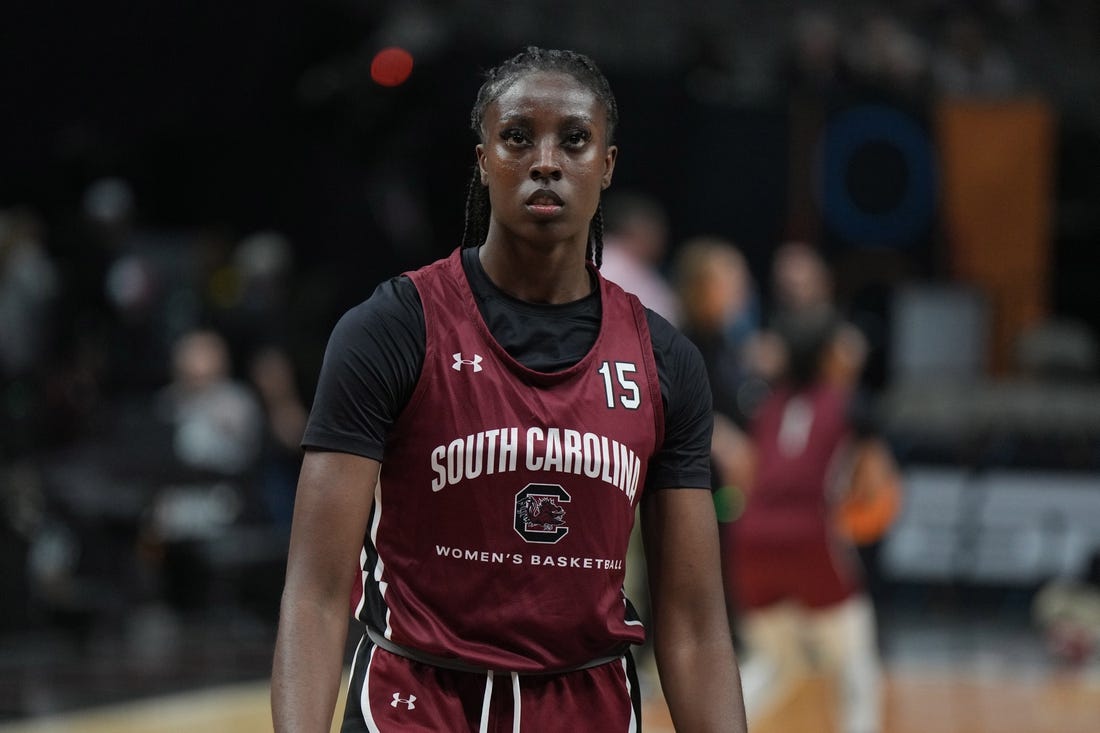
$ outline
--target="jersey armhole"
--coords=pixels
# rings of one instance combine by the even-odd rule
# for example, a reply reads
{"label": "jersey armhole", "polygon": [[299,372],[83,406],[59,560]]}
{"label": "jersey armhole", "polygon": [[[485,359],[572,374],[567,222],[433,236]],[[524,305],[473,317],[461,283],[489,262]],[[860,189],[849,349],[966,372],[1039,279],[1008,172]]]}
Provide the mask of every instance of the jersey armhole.
{"label": "jersey armhole", "polygon": [[652,338],[646,317],[645,309],[636,297],[628,294],[635,320],[642,353],[647,385],[653,410],[654,428],[654,437],[653,454],[658,453],[664,443],[665,429],[665,411],[660,389],[660,384],[653,347]]}
{"label": "jersey armhole", "polygon": [[[431,307],[419,282],[422,276],[420,270],[407,273],[409,281],[417,291],[418,298],[425,323],[424,334],[424,353],[420,371],[414,389],[402,411],[417,409],[422,401],[425,391],[424,369],[429,359],[435,357],[437,348],[433,342],[429,325],[429,320],[432,316]],[[395,422],[400,419],[400,414],[395,418]]]}

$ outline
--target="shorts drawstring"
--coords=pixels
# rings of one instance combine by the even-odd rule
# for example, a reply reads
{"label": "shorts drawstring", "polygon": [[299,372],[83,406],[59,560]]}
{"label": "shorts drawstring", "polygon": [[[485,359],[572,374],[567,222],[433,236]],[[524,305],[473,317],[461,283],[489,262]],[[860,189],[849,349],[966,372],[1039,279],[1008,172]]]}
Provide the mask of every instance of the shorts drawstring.
{"label": "shorts drawstring", "polygon": [[513,733],[520,733],[521,708],[520,695],[520,675],[515,672],[511,673],[512,680],[513,702]]}
{"label": "shorts drawstring", "polygon": [[[494,672],[488,671],[486,677],[486,682],[479,728],[479,733],[487,733],[494,683]],[[515,672],[510,672],[513,698],[513,722],[512,729],[513,733],[520,733],[521,710],[520,691],[520,675]]]}
{"label": "shorts drawstring", "polygon": [[487,733],[494,678],[494,674],[491,670],[487,672],[485,691],[484,694],[482,711],[479,729],[479,733]]}

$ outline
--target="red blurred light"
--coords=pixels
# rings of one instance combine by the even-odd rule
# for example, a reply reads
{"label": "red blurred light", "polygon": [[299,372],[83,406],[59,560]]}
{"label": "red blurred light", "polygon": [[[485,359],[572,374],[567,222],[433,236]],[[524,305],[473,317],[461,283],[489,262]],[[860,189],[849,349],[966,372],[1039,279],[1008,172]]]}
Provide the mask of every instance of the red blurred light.
{"label": "red blurred light", "polygon": [[407,80],[413,69],[413,57],[408,51],[399,47],[388,47],[379,51],[374,57],[371,63],[371,78],[380,85],[388,87],[398,86]]}

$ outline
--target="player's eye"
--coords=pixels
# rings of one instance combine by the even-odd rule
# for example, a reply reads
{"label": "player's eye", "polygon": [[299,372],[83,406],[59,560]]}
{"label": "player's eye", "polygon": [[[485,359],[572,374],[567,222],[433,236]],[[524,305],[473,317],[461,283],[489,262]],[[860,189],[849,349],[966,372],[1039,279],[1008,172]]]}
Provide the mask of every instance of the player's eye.
{"label": "player's eye", "polygon": [[513,145],[526,145],[529,141],[528,135],[522,129],[516,128],[508,128],[501,132],[501,139],[507,143]]}
{"label": "player's eye", "polygon": [[586,130],[579,130],[573,130],[567,133],[564,141],[566,146],[573,147],[581,147],[591,139],[591,134]]}

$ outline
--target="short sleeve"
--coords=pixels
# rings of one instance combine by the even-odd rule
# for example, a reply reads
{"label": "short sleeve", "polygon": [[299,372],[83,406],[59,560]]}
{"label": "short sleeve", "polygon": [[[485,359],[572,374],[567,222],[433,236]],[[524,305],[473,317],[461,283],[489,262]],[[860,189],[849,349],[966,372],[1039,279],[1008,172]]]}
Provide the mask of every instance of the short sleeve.
{"label": "short sleeve", "polygon": [[704,361],[698,349],[678,330],[662,317],[647,309],[647,316],[665,411],[665,433],[663,443],[651,460],[647,476],[647,488],[711,488],[711,437],[713,428],[712,397]]}
{"label": "short sleeve", "polygon": [[328,342],[309,419],[302,442],[302,448],[346,452],[381,461],[388,433],[410,398],[418,380],[425,351],[425,331],[423,310],[416,288],[407,277],[401,276],[382,283],[367,300],[346,312],[333,329]]}

